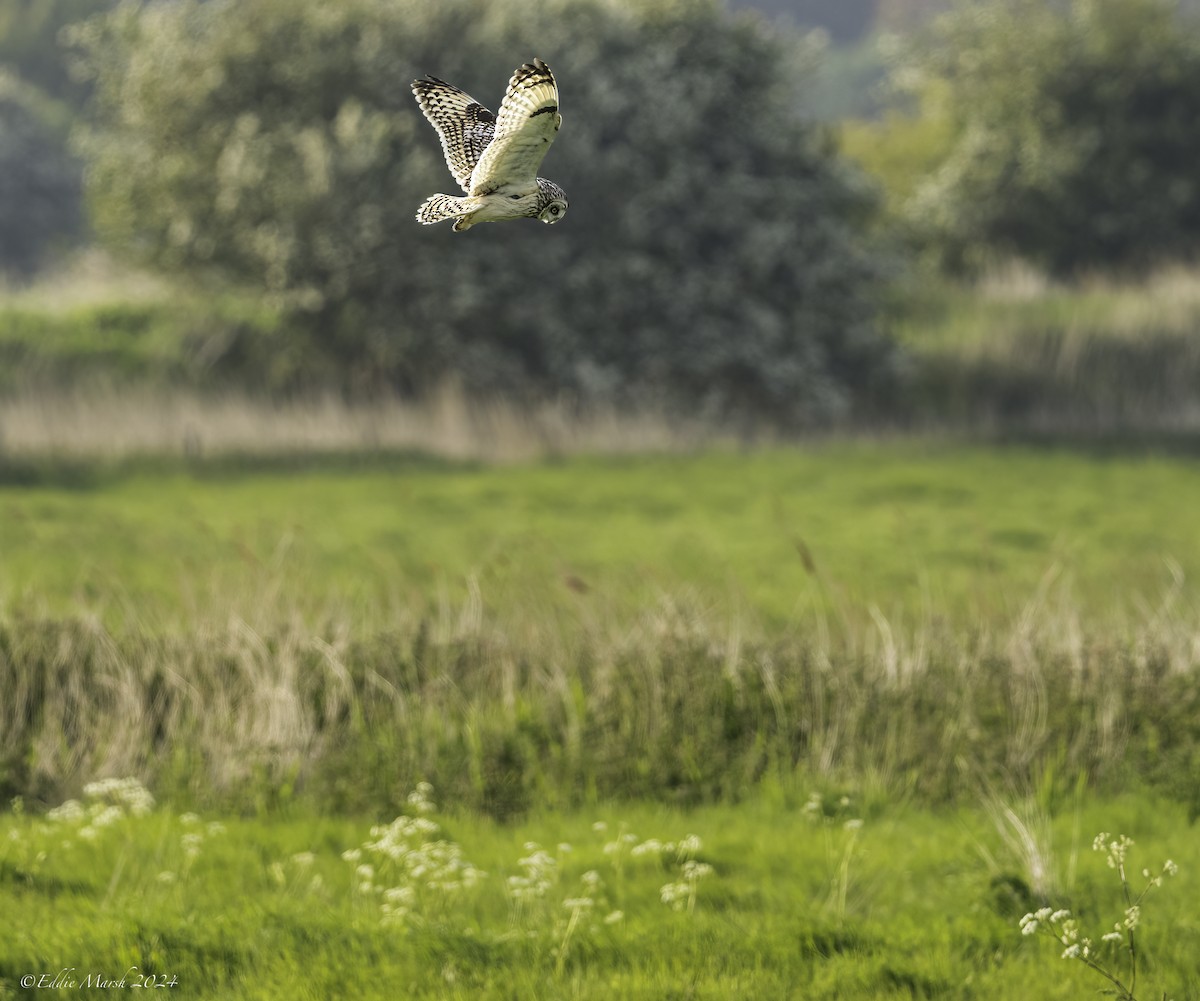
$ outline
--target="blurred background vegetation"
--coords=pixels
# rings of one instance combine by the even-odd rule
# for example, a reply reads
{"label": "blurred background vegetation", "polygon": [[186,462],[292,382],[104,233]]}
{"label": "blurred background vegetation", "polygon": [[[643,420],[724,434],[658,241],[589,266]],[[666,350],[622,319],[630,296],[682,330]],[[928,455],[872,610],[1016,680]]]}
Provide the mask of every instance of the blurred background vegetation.
{"label": "blurred background vegetation", "polygon": [[[565,0],[539,5],[468,0],[436,6],[367,0],[328,5],[277,0],[154,3],[107,0],[13,0],[0,16],[0,262],[9,286],[0,311],[0,388],[153,385],[293,398],[306,394],[427,399],[453,384],[473,400],[564,401],[575,411],[636,408],[744,430],[1038,420],[1057,414],[1074,427],[1112,403],[1125,418],[1161,423],[1196,406],[1191,312],[1163,320],[1149,308],[1137,335],[1114,344],[1102,310],[1087,349],[1063,372],[1064,326],[1048,306],[1020,330],[1000,327],[981,337],[945,338],[945,327],[970,327],[969,302],[1053,293],[1080,302],[1191,265],[1199,236],[1200,36],[1194,3],[1136,0],[1046,4],[1029,0],[742,3]],[[463,240],[412,224],[413,206],[449,182],[436,141],[407,92],[412,77],[433,71],[495,105],[514,61],[536,51],[558,69],[568,123],[545,168],[572,196],[572,224],[550,233],[531,226],[490,227]],[[109,290],[136,275],[148,293],[74,302],[55,276],[75,268]],[[1180,393],[1164,398],[1152,372],[1157,359]]]}
{"label": "blurred background vegetation", "polygon": [[[1196,410],[1199,379],[1188,272],[1200,233],[1200,40],[1195,1],[861,0],[602,2],[498,3],[350,2],[13,0],[0,13],[0,265],[8,289],[0,303],[0,392],[161,387],[262,397],[431,400],[451,386],[469,398],[533,407],[552,399],[572,413],[633,410],[748,433],[834,427],[1169,424]],[[531,226],[489,227],[464,240],[413,224],[413,206],[450,183],[435,139],[407,92],[412,77],[432,71],[495,105],[514,62],[536,52],[557,67],[568,125],[544,167],[572,196],[571,224],[550,233]],[[1167,272],[1183,297],[1169,317],[1134,290]],[[1139,297],[1143,316],[1116,325],[1096,302]],[[1092,327],[1078,350],[1080,310]]]}

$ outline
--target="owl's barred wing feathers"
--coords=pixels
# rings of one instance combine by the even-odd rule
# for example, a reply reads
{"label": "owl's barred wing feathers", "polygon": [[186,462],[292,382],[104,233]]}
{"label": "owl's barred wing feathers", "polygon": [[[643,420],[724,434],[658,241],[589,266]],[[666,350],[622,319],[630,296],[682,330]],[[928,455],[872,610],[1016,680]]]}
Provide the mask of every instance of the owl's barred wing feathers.
{"label": "owl's barred wing feathers", "polygon": [[422,111],[438,133],[448,167],[464,191],[470,193],[472,175],[484,151],[492,141],[496,128],[496,118],[491,111],[461,90],[433,76],[413,81],[412,89]]}
{"label": "owl's barred wing feathers", "polygon": [[557,84],[550,67],[539,58],[516,69],[510,80],[495,123],[494,136],[480,156],[471,177],[469,194],[483,195],[510,185],[530,186],[535,183],[537,170],[557,133],[562,121]]}
{"label": "owl's barred wing feathers", "polygon": [[432,76],[414,81],[411,88],[423,113],[438,133],[449,168],[466,193],[466,198],[435,193],[418,208],[417,220],[426,226],[453,218],[455,232],[462,232],[478,224],[530,217],[549,224],[561,221],[569,207],[565,193],[556,183],[537,176],[538,168],[561,125],[557,85],[549,67],[538,58],[517,68],[510,80],[497,117],[460,89]]}

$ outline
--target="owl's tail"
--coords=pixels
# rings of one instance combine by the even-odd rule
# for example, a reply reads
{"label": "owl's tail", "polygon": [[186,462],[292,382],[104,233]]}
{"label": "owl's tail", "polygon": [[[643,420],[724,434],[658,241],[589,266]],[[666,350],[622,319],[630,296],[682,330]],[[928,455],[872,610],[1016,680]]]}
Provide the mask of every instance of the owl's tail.
{"label": "owl's tail", "polygon": [[449,219],[456,219],[454,230],[459,231],[469,228],[471,224],[466,217],[476,208],[471,198],[456,197],[438,193],[430,197],[417,209],[416,220],[425,225],[431,225]]}

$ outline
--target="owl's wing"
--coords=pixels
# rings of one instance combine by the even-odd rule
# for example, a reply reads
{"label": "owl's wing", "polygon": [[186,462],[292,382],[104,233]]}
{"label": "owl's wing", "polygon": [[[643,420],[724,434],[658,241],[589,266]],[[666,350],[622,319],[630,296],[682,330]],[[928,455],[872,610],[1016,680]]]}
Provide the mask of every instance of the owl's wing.
{"label": "owl's wing", "polygon": [[496,121],[494,138],[481,155],[472,175],[469,194],[484,195],[510,184],[532,187],[536,182],[537,170],[561,124],[557,84],[547,64],[537,58],[517,69],[510,80]]}
{"label": "owl's wing", "polygon": [[435,77],[427,76],[412,83],[412,90],[422,111],[439,135],[448,167],[465,192],[470,193],[472,175],[484,151],[493,140],[496,127],[496,117],[485,107],[461,90]]}

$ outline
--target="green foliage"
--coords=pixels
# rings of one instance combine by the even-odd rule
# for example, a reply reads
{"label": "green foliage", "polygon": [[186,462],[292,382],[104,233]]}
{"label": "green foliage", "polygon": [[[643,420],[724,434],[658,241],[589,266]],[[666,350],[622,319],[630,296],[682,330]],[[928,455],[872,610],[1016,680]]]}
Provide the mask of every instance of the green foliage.
{"label": "green foliage", "polygon": [[900,217],[903,206],[948,152],[953,138],[953,133],[946,119],[938,116],[912,116],[891,112],[878,121],[851,120],[843,123],[840,128],[842,151],[849,157],[859,162],[881,185],[885,194],[890,216]]}
{"label": "green foliage", "polygon": [[61,32],[64,27],[115,7],[118,0],[7,0],[0,10],[0,64],[8,64],[24,79],[55,98],[77,107],[86,99],[87,87],[72,76],[67,52],[61,43]]}
{"label": "green foliage", "polygon": [[[862,180],[838,159],[828,140],[794,107],[797,84],[789,42],[765,34],[753,20],[731,20],[706,0],[670,4],[560,0],[540,6],[534,27],[522,2],[430,4],[359,0],[337,5],[254,0],[228,5],[190,2],[125,7],[73,36],[91,57],[97,87],[96,128],[88,143],[92,205],[104,238],[149,263],[174,271],[208,268],[271,293],[303,322],[328,359],[354,386],[420,390],[453,373],[477,391],[571,391],[585,400],[649,397],[694,413],[765,413],[789,421],[834,419],[891,378],[892,353],[873,328],[871,292],[879,270],[860,239],[872,200]],[[553,65],[561,82],[565,126],[543,167],[571,196],[571,218],[551,232],[526,223],[487,227],[463,237],[413,223],[414,208],[430,192],[451,187],[435,137],[407,92],[412,77],[434,72],[494,106],[515,63],[537,53]]]}
{"label": "green foliage", "polygon": [[60,110],[29,87],[0,71],[0,271],[24,277],[34,272],[51,252],[77,239],[82,229],[81,190],[81,167],[67,148],[66,124]]}
{"label": "green foliage", "polygon": [[912,49],[903,80],[921,99],[923,113],[947,118],[956,136],[952,149],[907,206],[908,219],[946,267],[971,269],[989,256],[1015,255],[1062,275],[1098,268],[1145,267],[1165,259],[1193,256],[1200,247],[1200,191],[1194,166],[1200,157],[1200,33],[1194,21],[1182,17],[1174,0],[1076,0],[1049,5],[1037,0],[994,0],[965,6],[937,20],[922,44]]}

